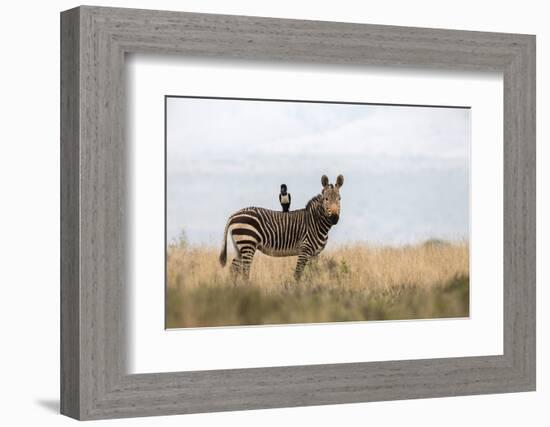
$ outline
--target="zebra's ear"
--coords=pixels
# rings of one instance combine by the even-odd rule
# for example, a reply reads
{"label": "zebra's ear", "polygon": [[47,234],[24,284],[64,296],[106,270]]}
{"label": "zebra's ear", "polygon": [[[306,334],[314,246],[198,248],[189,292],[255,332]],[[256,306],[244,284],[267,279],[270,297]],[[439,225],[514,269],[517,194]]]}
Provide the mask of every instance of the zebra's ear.
{"label": "zebra's ear", "polygon": [[338,175],[337,179],[336,180],[336,187],[338,188],[342,187],[344,182],[344,178],[343,175]]}
{"label": "zebra's ear", "polygon": [[327,187],[329,183],[329,180],[327,176],[325,175],[324,174],[321,178],[321,183],[323,187]]}

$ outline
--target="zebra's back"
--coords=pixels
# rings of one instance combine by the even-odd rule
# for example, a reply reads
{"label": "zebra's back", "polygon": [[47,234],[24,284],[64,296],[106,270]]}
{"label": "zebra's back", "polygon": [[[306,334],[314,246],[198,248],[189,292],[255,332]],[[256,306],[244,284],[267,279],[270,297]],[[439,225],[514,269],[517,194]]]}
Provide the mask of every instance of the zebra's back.
{"label": "zebra's back", "polygon": [[273,210],[255,207],[247,207],[236,212],[229,218],[229,231],[235,245],[239,252],[248,246],[253,247],[268,255],[275,256],[289,256],[298,254],[299,247],[306,235],[306,209],[292,211],[285,213]]}

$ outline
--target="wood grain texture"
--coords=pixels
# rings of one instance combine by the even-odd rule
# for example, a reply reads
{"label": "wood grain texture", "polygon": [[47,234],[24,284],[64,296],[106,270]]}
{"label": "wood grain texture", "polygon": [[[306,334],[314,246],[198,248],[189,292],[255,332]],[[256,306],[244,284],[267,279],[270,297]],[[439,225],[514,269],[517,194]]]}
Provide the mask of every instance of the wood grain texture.
{"label": "wood grain texture", "polygon": [[[62,366],[61,390],[62,413],[78,419],[94,419],[281,407],[535,390],[535,36],[356,24],[92,7],[82,7],[62,13],[62,134],[61,149],[62,171]],[[127,148],[124,136],[125,106],[124,55],[128,53],[174,54],[192,57],[290,62],[297,67],[308,62],[345,68],[369,65],[500,71],[504,74],[504,213],[504,355],[497,356],[263,368],[131,375],[126,374],[126,287],[131,273],[127,264],[128,234],[125,213],[127,209]]]}
{"label": "wood grain texture", "polygon": [[80,84],[78,76],[80,67],[79,58],[79,10],[72,10],[65,13],[61,22],[61,109],[60,113],[61,121],[60,135],[61,139],[60,155],[61,173],[61,204],[60,208],[61,252],[61,293],[60,297],[61,321],[60,353],[61,357],[60,383],[61,389],[61,412],[73,417],[78,417],[80,413],[80,384],[79,380],[80,366],[79,326],[80,322],[79,255],[79,165],[79,108]]}

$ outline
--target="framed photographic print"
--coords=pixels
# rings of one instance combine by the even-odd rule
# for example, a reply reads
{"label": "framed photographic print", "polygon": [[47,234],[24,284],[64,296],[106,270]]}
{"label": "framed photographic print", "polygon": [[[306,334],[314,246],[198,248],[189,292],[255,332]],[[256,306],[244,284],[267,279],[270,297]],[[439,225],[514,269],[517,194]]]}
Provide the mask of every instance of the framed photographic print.
{"label": "framed photographic print", "polygon": [[523,391],[535,390],[535,36],[82,6],[61,14],[61,160],[62,166],[61,413],[81,420]]}
{"label": "framed photographic print", "polygon": [[[166,270],[166,328],[456,317],[469,317],[469,151],[470,109],[466,107],[387,105],[281,100],[205,98],[166,96]],[[204,204],[204,194],[213,196],[209,204]],[[331,179],[322,171],[333,171]]]}

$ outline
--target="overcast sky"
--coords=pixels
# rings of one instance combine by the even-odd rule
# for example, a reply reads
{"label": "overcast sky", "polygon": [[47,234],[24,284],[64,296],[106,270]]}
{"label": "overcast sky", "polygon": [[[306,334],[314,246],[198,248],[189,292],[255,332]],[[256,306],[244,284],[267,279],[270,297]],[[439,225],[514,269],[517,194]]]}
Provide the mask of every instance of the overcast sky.
{"label": "overcast sky", "polygon": [[339,173],[344,175],[345,183],[341,190],[341,216],[339,224],[330,231],[330,244],[363,241],[374,244],[394,244],[413,243],[432,238],[457,240],[467,238],[469,233],[469,163],[470,113],[468,109],[235,100],[172,98],[167,99],[167,237],[169,242],[184,228],[190,243],[221,245],[226,218],[241,207],[252,206],[280,209],[278,198],[280,183],[286,183],[292,196],[292,210],[304,207],[308,200],[321,191],[320,176],[325,173],[333,183]]}

